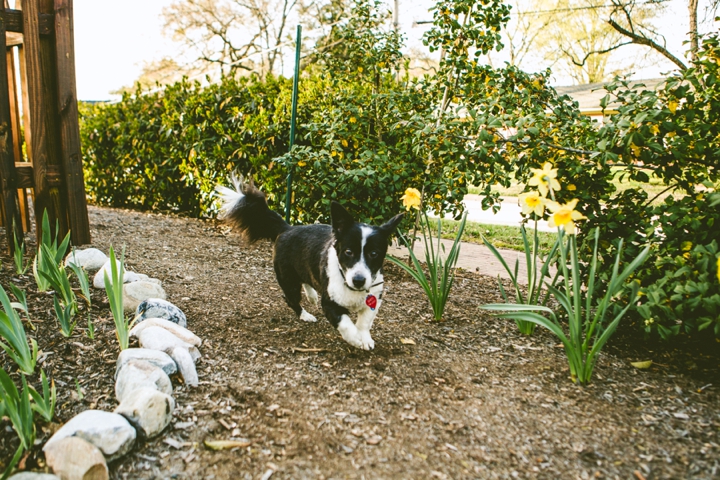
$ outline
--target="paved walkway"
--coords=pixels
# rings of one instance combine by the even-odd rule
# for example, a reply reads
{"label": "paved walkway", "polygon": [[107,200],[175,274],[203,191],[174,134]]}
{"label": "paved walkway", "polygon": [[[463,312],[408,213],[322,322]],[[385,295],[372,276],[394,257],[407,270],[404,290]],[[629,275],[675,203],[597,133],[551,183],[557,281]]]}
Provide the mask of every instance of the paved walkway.
{"label": "paved walkway", "polygon": [[[510,278],[505,269],[488,248],[482,245],[472,243],[462,242],[457,266],[470,271],[493,277]],[[500,252],[510,268],[514,269],[516,259],[520,259],[519,266],[519,283],[527,284],[527,268],[523,252],[513,250],[501,249]],[[401,258],[407,259],[408,255],[407,248],[393,245],[387,252],[392,255]],[[414,253],[421,262],[425,264],[424,241],[415,242]],[[445,255],[452,248],[453,240],[441,239],[442,243],[445,247]]]}

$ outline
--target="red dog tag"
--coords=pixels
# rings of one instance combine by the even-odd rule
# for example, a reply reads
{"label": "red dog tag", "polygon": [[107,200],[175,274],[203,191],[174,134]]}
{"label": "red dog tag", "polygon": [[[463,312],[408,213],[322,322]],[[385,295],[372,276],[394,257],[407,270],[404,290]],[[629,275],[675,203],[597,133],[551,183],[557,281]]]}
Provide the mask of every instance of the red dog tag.
{"label": "red dog tag", "polygon": [[366,297],[366,301],[365,302],[368,307],[372,310],[376,310],[375,309],[377,305],[377,298],[373,295],[371,294]]}

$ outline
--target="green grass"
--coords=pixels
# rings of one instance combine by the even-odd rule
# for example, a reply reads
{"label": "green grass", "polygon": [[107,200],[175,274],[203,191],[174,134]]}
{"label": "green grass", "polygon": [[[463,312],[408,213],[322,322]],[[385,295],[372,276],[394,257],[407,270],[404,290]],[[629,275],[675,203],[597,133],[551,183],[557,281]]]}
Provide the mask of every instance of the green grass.
{"label": "green grass", "polygon": [[[495,225],[483,224],[475,222],[467,221],[465,227],[461,240],[464,242],[483,244],[481,235],[483,235],[497,248],[510,249],[520,251],[524,251],[520,228],[518,227]],[[454,220],[442,219],[442,238],[450,239],[454,239],[459,227],[460,222]],[[551,232],[538,232],[542,253],[548,253],[555,242],[556,234]],[[530,229],[527,234],[532,235]],[[430,223],[435,223],[432,219]]]}

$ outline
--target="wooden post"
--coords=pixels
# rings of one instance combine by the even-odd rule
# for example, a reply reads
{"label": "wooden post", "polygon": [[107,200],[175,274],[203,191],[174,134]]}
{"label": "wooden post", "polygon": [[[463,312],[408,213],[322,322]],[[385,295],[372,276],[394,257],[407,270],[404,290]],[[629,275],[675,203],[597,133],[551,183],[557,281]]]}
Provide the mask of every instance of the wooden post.
{"label": "wooden post", "polygon": [[39,245],[42,237],[41,227],[43,214],[47,209],[51,228],[55,230],[55,220],[59,222],[59,232],[53,232],[62,238],[68,230],[65,202],[66,195],[61,190],[62,182],[51,181],[51,171],[56,171],[61,163],[58,154],[60,147],[58,125],[51,121],[57,117],[57,85],[54,78],[55,67],[54,41],[50,38],[40,38],[39,17],[40,12],[51,13],[53,8],[53,0],[22,0],[25,57],[31,126],[31,144],[34,184],[36,231],[37,240]]}
{"label": "wooden post", "polygon": [[40,13],[37,0],[22,0],[23,20],[23,33],[28,101],[28,109],[30,113],[30,124],[32,128],[30,138],[30,149],[32,153],[33,175],[34,184],[33,189],[35,204],[35,232],[37,239],[37,244],[40,245],[42,237],[41,229],[43,212],[47,209],[51,230],[59,214],[52,207],[52,201],[50,197],[50,185],[48,181],[47,124],[45,117],[45,107],[48,103],[42,83],[42,63],[40,57],[40,29],[38,23],[38,17]]}
{"label": "wooden post", "polygon": [[[7,55],[0,54],[0,175],[1,179],[0,186],[9,249],[12,254],[14,250],[14,238],[22,242],[22,223],[18,208],[18,202],[14,171],[15,156],[13,147],[12,124],[9,93]],[[7,49],[6,42],[6,30],[4,18],[0,18],[0,52],[5,53]]]}
{"label": "wooden post", "polygon": [[55,39],[57,66],[58,106],[63,174],[65,183],[72,244],[77,245],[87,244],[91,242],[82,164],[78,115],[78,107],[76,89],[74,49],[73,0],[54,0],[55,20]]}

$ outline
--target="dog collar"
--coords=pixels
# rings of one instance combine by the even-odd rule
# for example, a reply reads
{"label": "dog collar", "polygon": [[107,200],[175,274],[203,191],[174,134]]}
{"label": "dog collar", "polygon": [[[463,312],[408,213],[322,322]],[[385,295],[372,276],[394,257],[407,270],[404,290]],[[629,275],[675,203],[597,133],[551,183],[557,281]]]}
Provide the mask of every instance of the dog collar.
{"label": "dog collar", "polygon": [[342,269],[343,268],[338,267],[339,271],[340,272],[343,279],[343,285],[347,288],[353,291],[360,292],[369,292],[373,287],[378,286],[384,284],[384,281],[381,281],[374,284],[368,289],[359,289],[351,287],[344,281],[345,275],[345,274]]}

